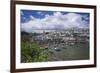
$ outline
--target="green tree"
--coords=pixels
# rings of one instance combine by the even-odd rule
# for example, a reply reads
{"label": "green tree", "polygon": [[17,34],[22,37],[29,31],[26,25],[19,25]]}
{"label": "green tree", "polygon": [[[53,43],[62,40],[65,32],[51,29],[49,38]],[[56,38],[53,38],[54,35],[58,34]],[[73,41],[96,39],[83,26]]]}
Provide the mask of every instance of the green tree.
{"label": "green tree", "polygon": [[25,42],[21,42],[21,62],[25,62],[23,63],[30,62],[41,62],[48,61],[48,56],[47,58],[48,54],[48,50],[42,49],[40,49],[39,45],[35,44],[36,43]]}

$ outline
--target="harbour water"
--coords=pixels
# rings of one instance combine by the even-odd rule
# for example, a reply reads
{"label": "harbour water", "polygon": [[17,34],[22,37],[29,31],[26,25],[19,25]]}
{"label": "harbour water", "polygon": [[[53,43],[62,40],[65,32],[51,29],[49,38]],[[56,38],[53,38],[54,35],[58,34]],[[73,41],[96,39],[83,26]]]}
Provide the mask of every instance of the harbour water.
{"label": "harbour water", "polygon": [[[74,60],[88,60],[89,58],[89,44],[87,43],[76,43],[78,44],[71,45],[67,45],[64,47],[59,47],[59,50],[58,51],[53,48],[52,47],[52,51],[49,55],[49,61],[61,61]],[[49,49],[51,49],[50,47]]]}

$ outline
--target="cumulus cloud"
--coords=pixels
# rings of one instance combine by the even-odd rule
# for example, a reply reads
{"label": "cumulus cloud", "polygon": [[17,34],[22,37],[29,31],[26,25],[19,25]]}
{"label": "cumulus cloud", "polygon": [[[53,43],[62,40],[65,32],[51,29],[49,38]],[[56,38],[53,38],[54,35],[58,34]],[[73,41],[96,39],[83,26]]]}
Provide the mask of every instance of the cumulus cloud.
{"label": "cumulus cloud", "polygon": [[86,18],[84,17],[86,17],[87,20],[89,17],[87,17],[80,14],[75,13],[71,13],[63,14],[60,12],[54,12],[53,15],[46,14],[44,18],[41,19],[37,18],[33,17],[35,16],[30,16],[32,20],[28,21],[30,22],[25,23],[21,23],[21,30],[29,32],[34,32],[35,30],[50,29],[54,29],[52,30],[59,29],[57,30],[63,29],[78,28],[85,28],[89,27],[89,23],[85,20],[82,20],[82,17]]}
{"label": "cumulus cloud", "polygon": [[44,14],[43,12],[37,12],[37,14],[41,15],[45,15]]}
{"label": "cumulus cloud", "polygon": [[30,19],[33,20],[35,19],[35,17],[31,15],[30,14]]}

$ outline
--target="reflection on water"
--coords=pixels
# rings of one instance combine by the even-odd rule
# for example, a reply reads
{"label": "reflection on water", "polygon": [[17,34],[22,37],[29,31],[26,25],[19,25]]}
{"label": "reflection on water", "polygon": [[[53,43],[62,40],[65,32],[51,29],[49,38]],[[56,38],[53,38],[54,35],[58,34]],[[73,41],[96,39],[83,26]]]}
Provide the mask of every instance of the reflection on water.
{"label": "reflection on water", "polygon": [[62,61],[66,60],[64,61],[69,60],[85,60],[89,59],[89,43],[76,43],[78,44],[71,45],[67,45],[63,47],[51,48],[49,48],[50,53],[49,54],[49,61]]}

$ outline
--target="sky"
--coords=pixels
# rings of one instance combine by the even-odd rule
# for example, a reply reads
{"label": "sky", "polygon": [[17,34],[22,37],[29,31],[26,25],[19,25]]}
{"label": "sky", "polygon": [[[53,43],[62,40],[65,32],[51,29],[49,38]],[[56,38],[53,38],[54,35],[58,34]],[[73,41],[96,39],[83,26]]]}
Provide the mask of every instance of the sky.
{"label": "sky", "polygon": [[42,11],[38,10],[40,11],[36,10],[22,10],[20,11],[21,25],[21,31],[31,32],[35,32],[37,30],[65,30],[73,28],[89,28],[90,19],[90,15],[89,13],[75,12],[70,12],[54,11]]}

